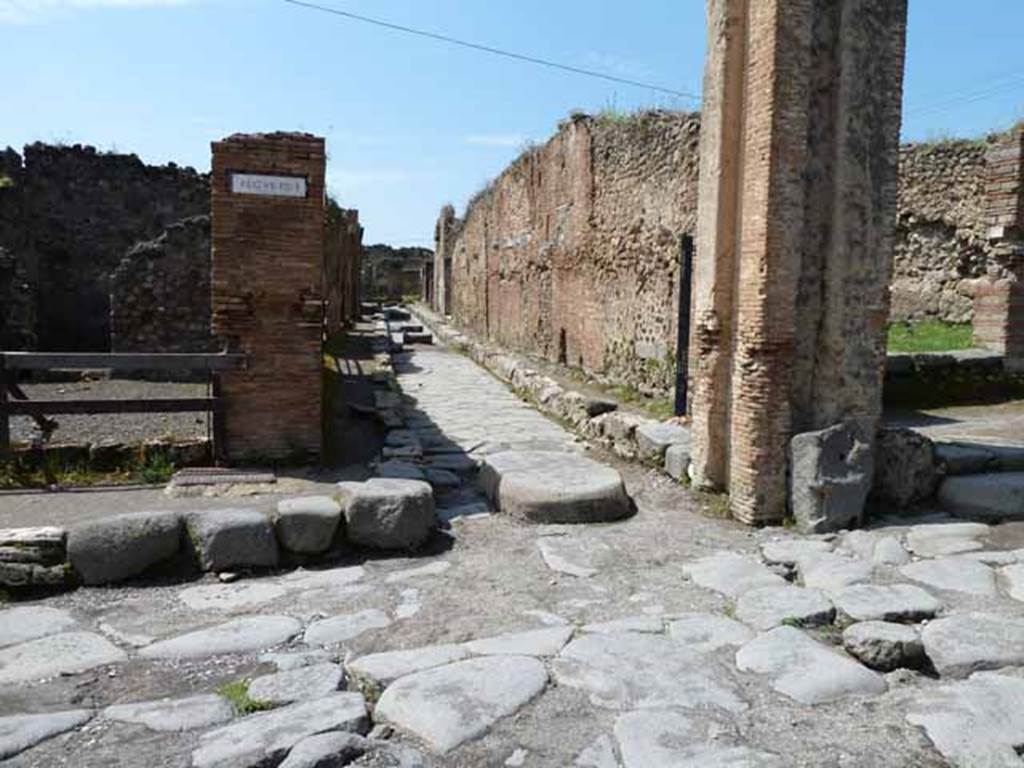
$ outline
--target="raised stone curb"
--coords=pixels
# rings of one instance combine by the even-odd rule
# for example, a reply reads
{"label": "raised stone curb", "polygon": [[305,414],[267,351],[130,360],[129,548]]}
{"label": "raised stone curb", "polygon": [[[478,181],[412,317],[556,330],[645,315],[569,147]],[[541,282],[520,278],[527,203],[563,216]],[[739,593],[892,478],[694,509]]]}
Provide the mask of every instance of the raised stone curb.
{"label": "raised stone curb", "polygon": [[281,545],[289,551],[306,554],[322,553],[329,548],[337,531],[341,517],[341,506],[336,500],[326,496],[311,496],[283,500],[278,503],[275,521],[275,529]]}
{"label": "raised stone curb", "polygon": [[152,566],[175,556],[179,551],[181,539],[181,518],[176,512],[139,512],[114,516],[80,524],[68,531],[67,550],[69,561],[86,585],[93,585],[121,581],[141,574]]}
{"label": "raised stone curb", "polygon": [[186,519],[187,530],[202,569],[212,571],[223,571],[239,567],[275,567],[278,562],[278,550],[277,543],[269,517],[261,512],[250,509],[218,509],[192,513]]}
{"label": "raised stone curb", "polygon": [[348,540],[358,545],[380,549],[414,550],[425,542],[437,523],[433,494],[430,485],[420,480],[373,478],[362,483],[350,482],[338,483],[339,499],[343,506]]}

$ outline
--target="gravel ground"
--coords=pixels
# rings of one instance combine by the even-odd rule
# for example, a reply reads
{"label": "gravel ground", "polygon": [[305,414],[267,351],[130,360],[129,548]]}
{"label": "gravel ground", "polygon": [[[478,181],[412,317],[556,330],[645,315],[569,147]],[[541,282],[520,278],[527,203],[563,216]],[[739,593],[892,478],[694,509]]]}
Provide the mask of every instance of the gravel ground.
{"label": "gravel ground", "polygon": [[[59,427],[50,440],[55,443],[82,443],[108,441],[135,443],[172,436],[179,439],[207,436],[207,413],[143,413],[138,414],[88,415],[55,415]],[[125,399],[202,397],[207,395],[207,385],[203,383],[159,382],[116,379],[78,382],[23,384],[22,389],[30,399]],[[29,442],[38,434],[34,420],[27,417],[16,417],[11,420],[12,441]]]}

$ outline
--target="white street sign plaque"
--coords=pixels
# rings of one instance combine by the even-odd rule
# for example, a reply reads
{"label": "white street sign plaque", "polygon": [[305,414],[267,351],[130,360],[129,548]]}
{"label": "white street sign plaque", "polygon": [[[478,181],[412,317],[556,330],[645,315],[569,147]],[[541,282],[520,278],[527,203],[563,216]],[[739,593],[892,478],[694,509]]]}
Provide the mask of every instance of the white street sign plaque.
{"label": "white street sign plaque", "polygon": [[254,195],[305,198],[307,193],[307,183],[305,177],[263,175],[242,173],[231,173],[231,193],[236,194],[250,194]]}

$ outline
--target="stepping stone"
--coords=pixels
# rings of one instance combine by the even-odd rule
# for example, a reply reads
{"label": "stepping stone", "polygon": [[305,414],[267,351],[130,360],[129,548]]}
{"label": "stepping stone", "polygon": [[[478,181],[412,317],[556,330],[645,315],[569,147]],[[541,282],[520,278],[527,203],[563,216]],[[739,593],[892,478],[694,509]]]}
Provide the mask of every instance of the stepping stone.
{"label": "stepping stone", "polygon": [[749,590],[763,587],[788,585],[787,581],[766,567],[753,557],[729,552],[719,552],[683,566],[683,573],[698,585],[736,599]]}
{"label": "stepping stone", "polygon": [[370,680],[385,686],[398,679],[414,673],[433,668],[448,665],[467,658],[471,655],[465,644],[443,644],[419,648],[369,654],[346,664],[350,674],[358,678]]}
{"label": "stepping stone", "polygon": [[102,713],[105,718],[116,721],[143,725],[152,730],[162,732],[179,732],[218,725],[233,720],[234,711],[230,703],[222,697],[211,694],[203,694],[184,698],[108,706]]}
{"label": "stepping stone", "polygon": [[582,632],[590,634],[616,634],[624,632],[634,632],[652,634],[659,634],[665,631],[665,623],[663,618],[656,616],[645,616],[628,617],[602,622],[588,624],[582,627]]}
{"label": "stepping stone", "polygon": [[988,566],[972,560],[956,557],[925,560],[900,567],[899,572],[908,579],[942,590],[955,591],[978,596],[991,597],[998,595],[994,571]]}
{"label": "stepping stone", "polygon": [[774,629],[758,637],[740,648],[736,655],[736,664],[740,670],[769,675],[774,689],[801,703],[810,705],[839,700],[850,696],[879,695],[886,691],[885,679],[848,657],[814,640],[800,630],[792,627],[783,626]]}
{"label": "stepping stone", "polygon": [[779,564],[794,567],[806,560],[831,551],[833,547],[832,543],[821,539],[807,539],[801,538],[767,542],[761,546],[761,553],[764,560],[770,564]]}
{"label": "stepping stone", "polygon": [[310,645],[328,646],[350,640],[367,631],[384,628],[392,623],[390,618],[383,611],[376,609],[368,609],[354,614],[337,616],[315,622],[308,627],[304,635],[304,642]]}
{"label": "stepping stone", "polygon": [[294,702],[326,697],[340,689],[344,678],[344,673],[338,665],[331,663],[322,663],[255,678],[249,685],[248,694],[251,699],[277,706]]}
{"label": "stepping stone", "polygon": [[987,672],[979,672],[965,680],[931,688],[917,697],[906,717],[909,723],[922,727],[938,751],[954,766],[961,768],[989,767],[994,768],[1014,768],[1021,765],[1019,746],[1024,743],[1024,680],[1015,675]]}
{"label": "stepping stone", "polygon": [[496,721],[515,713],[541,693],[547,685],[548,675],[542,663],[534,658],[514,656],[496,656],[466,660],[416,673],[399,679],[385,690],[375,707],[375,720],[389,723],[422,739],[435,751],[445,753],[466,742],[484,735]]}
{"label": "stepping stone", "polygon": [[682,643],[690,650],[700,653],[709,653],[730,646],[740,646],[754,638],[755,634],[749,627],[731,618],[710,614],[687,614],[679,617],[668,625],[669,637]]}
{"label": "stepping stone", "polygon": [[938,557],[981,549],[983,544],[976,540],[990,534],[989,526],[978,523],[949,523],[947,524],[921,525],[912,527],[906,536],[907,545],[911,552],[921,557]]}
{"label": "stepping stone", "polygon": [[517,518],[539,523],[573,523],[604,522],[621,519],[633,513],[633,507],[620,475],[616,470],[585,457],[570,453],[549,451],[509,451],[485,456],[479,477],[480,487],[499,511]]}
{"label": "stepping stone", "polygon": [[77,674],[97,667],[124,661],[127,657],[124,652],[99,635],[93,633],[77,631],[51,635],[0,649],[0,685],[27,682],[59,675]]}
{"label": "stepping stone", "polygon": [[160,658],[175,659],[200,658],[218,655],[246,653],[262,650],[285,642],[299,633],[303,627],[300,622],[288,616],[255,616],[236,619],[213,627],[198,630],[152,644],[140,650],[140,657],[155,659]]}
{"label": "stepping stone", "polygon": [[788,585],[754,589],[746,592],[739,598],[736,607],[736,617],[741,621],[758,630],[766,630],[791,622],[804,626],[811,626],[831,623],[835,616],[835,609],[830,601],[821,591]]}
{"label": "stepping stone", "polygon": [[259,511],[248,509],[218,509],[192,513],[186,519],[187,529],[202,568],[208,571],[228,571],[236,568],[259,567],[275,567],[278,561],[277,541],[269,518]]}
{"label": "stepping stone", "polygon": [[924,627],[921,635],[925,651],[937,671],[943,676],[964,677],[975,671],[997,669],[1001,667],[1024,665],[1024,619],[1001,615],[977,613],[960,614],[934,620]]}
{"label": "stepping stone", "polygon": [[307,737],[297,743],[289,752],[287,757],[278,768],[339,768],[350,764],[371,749],[370,741],[358,734],[333,731]]}
{"label": "stepping stone", "polygon": [[943,508],[954,514],[996,522],[1006,520],[1024,520],[1024,472],[1004,472],[996,473],[947,477],[940,486],[937,498]]}
{"label": "stepping stone", "polygon": [[181,518],[176,512],[139,512],[98,519],[77,525],[69,531],[67,541],[68,560],[86,585],[94,585],[120,581],[139,575],[152,566],[175,556],[179,550],[181,538]]}
{"label": "stepping stone", "polygon": [[690,430],[683,426],[670,422],[642,424],[636,428],[635,435],[638,457],[642,460],[660,462],[664,459],[669,446],[680,445],[688,452],[690,447],[691,437]]}
{"label": "stepping stone", "polygon": [[614,709],[641,709],[675,707],[691,708],[718,707],[733,713],[747,709],[747,704],[740,699],[726,672],[709,663],[709,658],[689,648],[681,642],[664,636],[635,633],[624,633],[616,635],[586,635],[569,643],[551,665],[558,684],[585,690],[594,705]]}
{"label": "stepping stone", "polygon": [[923,644],[916,629],[905,625],[882,621],[862,621],[847,627],[843,634],[843,645],[848,652],[869,667],[885,672],[900,668],[919,669],[926,661]]}
{"label": "stepping stone", "polygon": [[252,581],[229,584],[205,584],[187,588],[178,593],[178,599],[187,606],[195,610],[205,610],[225,612],[231,612],[267,602],[287,594],[287,590],[279,584],[263,581]]}
{"label": "stepping stone", "polygon": [[278,503],[275,528],[279,541],[284,548],[293,552],[314,554],[324,552],[330,547],[338,528],[341,517],[341,506],[337,501],[327,496],[311,496],[283,500]]}
{"label": "stepping stone", "polygon": [[473,655],[516,655],[542,657],[553,656],[559,652],[569,640],[573,632],[572,627],[555,627],[508,634],[467,642],[466,647]]}
{"label": "stepping stone", "polygon": [[0,717],[0,760],[14,756],[47,739],[82,725],[89,721],[94,714],[88,710],[72,710],[68,711],[42,714],[17,715]]}
{"label": "stepping stone", "polygon": [[76,625],[75,619],[65,611],[44,606],[32,605],[11,608],[0,612],[0,627],[4,628],[0,636],[0,647],[17,644],[38,638],[59,633]]}
{"label": "stepping stone", "polygon": [[580,578],[588,578],[597,574],[599,570],[595,561],[595,551],[582,542],[568,537],[543,537],[538,540],[537,544],[544,562],[551,570]]}
{"label": "stepping stone", "polygon": [[745,768],[783,768],[785,764],[778,756],[739,745],[723,744],[716,724],[705,724],[680,712],[655,710],[631,712],[619,716],[615,722],[614,733],[625,768],[697,768],[701,766],[741,766]]}
{"label": "stepping stone", "polygon": [[874,570],[872,565],[858,558],[846,558],[834,553],[827,553],[800,563],[800,574],[805,587],[820,589],[831,596],[847,586],[871,580]]}
{"label": "stepping stone", "polygon": [[934,617],[943,604],[926,591],[913,585],[901,584],[889,585],[861,584],[848,587],[838,592],[833,598],[836,606],[842,613],[858,621],[916,622]]}
{"label": "stepping stone", "polygon": [[429,484],[416,480],[374,478],[362,483],[341,481],[338,486],[346,520],[346,537],[357,545],[378,549],[412,550],[423,544],[429,536],[437,523],[432,490]]}
{"label": "stepping stone", "polygon": [[369,725],[365,701],[359,693],[341,692],[322,698],[248,716],[238,721],[202,734],[198,746],[192,753],[192,768],[222,768],[229,766],[277,765],[294,746],[305,738],[327,731],[343,731],[364,733]]}

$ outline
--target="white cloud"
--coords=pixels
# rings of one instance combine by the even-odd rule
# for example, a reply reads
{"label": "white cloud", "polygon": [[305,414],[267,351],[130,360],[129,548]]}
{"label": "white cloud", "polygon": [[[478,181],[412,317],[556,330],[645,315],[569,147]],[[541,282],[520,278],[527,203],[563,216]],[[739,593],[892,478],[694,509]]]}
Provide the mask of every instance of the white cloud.
{"label": "white cloud", "polygon": [[36,23],[46,21],[57,16],[78,10],[84,10],[100,8],[134,8],[164,6],[179,6],[191,3],[196,0],[0,0],[0,23]]}
{"label": "white cloud", "polygon": [[526,139],[524,136],[517,134],[474,134],[465,137],[465,143],[474,146],[512,148],[524,146]]}

